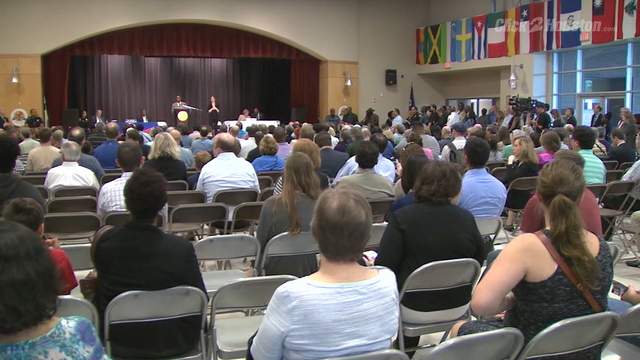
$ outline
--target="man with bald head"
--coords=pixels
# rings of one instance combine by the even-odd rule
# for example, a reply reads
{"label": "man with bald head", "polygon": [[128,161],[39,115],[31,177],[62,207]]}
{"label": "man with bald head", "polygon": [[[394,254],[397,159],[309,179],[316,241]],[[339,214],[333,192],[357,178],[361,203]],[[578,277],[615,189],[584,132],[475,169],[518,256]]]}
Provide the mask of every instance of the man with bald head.
{"label": "man with bald head", "polygon": [[62,145],[61,150],[63,162],[61,166],[56,167],[49,170],[45,180],[44,187],[50,191],[60,187],[93,187],[97,190],[100,186],[96,177],[92,171],[79,165],[78,162],[81,156],[81,150],[80,145],[72,141],[68,141]]}
{"label": "man with bald head", "polygon": [[[80,158],[77,163],[82,167],[89,169],[93,172],[97,179],[100,179],[105,173],[104,169],[98,161],[94,156],[83,153],[82,152]],[[75,127],[69,132],[68,136],[68,140],[77,143],[81,148],[85,145],[86,141],[86,134],[84,129],[80,127]],[[59,158],[53,161],[52,167],[56,167],[62,165],[63,162],[61,158]]]}
{"label": "man with bald head", "polygon": [[237,140],[230,133],[221,133],[215,136],[213,152],[215,158],[207,163],[202,169],[196,187],[196,191],[203,191],[207,197],[207,202],[212,202],[216,194],[222,190],[241,189],[251,189],[259,191],[259,184],[257,175],[252,165],[244,159],[237,156],[235,152],[238,152]]}
{"label": "man with bald head", "polygon": [[118,145],[117,139],[119,134],[119,126],[115,123],[110,123],[106,125],[105,134],[108,139],[95,149],[94,154],[104,169],[113,169],[117,168],[116,161]]}
{"label": "man with bald head", "polygon": [[180,131],[174,128],[168,132],[180,147],[180,154],[181,160],[185,165],[187,169],[192,169],[194,166],[194,156],[190,149],[184,147],[182,143],[181,144],[182,135]]}

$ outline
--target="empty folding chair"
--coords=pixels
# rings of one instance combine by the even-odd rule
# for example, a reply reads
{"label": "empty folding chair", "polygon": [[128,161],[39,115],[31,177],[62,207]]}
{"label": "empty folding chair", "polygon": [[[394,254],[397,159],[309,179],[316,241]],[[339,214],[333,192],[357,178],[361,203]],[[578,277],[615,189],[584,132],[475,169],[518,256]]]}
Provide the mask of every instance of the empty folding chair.
{"label": "empty folding chair", "polygon": [[606,182],[608,183],[621,180],[624,173],[624,171],[620,170],[607,170],[606,173]]}
{"label": "empty folding chair", "polygon": [[[256,238],[250,235],[238,234],[211,236],[198,241],[194,245],[196,256],[199,261],[228,260],[243,258],[256,258],[256,264],[260,257],[260,245]],[[246,277],[244,270],[221,270],[219,271],[207,271],[202,273],[202,277],[209,296],[213,296],[219,288],[236,280]],[[255,268],[252,274],[255,275]]]}
{"label": "empty folding chair", "polygon": [[170,209],[179,205],[190,204],[195,204],[204,203],[206,198],[204,193],[199,191],[183,191],[167,191],[167,203]]}
{"label": "empty folding chair", "polygon": [[367,250],[377,250],[379,247],[387,225],[386,223],[377,223],[372,225],[371,234],[365,248]]}
{"label": "empty folding chair", "polygon": [[78,196],[76,197],[70,197],[56,198],[48,200],[47,205],[47,213],[59,213],[64,212],[68,213],[81,212],[95,212],[97,207],[97,201],[95,197],[87,196]]}
{"label": "empty folding chair", "polygon": [[52,235],[62,241],[69,240],[82,240],[86,242],[94,235],[95,231],[99,229],[101,225],[101,220],[95,213],[85,212],[80,212],[76,213],[68,213],[46,214],[44,221],[44,227],[45,233]]}
{"label": "empty folding chair", "polygon": [[153,291],[129,291],[121,294],[111,300],[106,309],[104,317],[104,341],[107,353],[111,357],[111,325],[139,323],[143,323],[197,316],[201,317],[200,330],[200,340],[194,350],[176,359],[205,359],[207,355],[205,336],[206,331],[207,299],[206,295],[199,289],[187,286],[179,286],[163,290]]}
{"label": "empty folding chair", "polygon": [[97,198],[98,194],[97,189],[93,187],[59,187],[51,191],[50,189],[51,198],[72,197],[81,196],[91,196]]}
{"label": "empty folding chair", "polygon": [[384,222],[386,216],[390,210],[394,200],[390,198],[391,199],[372,200],[368,200],[371,207],[372,213],[372,218],[374,223]]}
{"label": "empty folding chair", "polygon": [[81,271],[95,268],[91,256],[91,246],[90,242],[85,244],[76,244],[62,245],[61,248],[66,254],[70,261],[74,271]]}
{"label": "empty folding chair", "polygon": [[269,187],[261,190],[259,197],[259,201],[263,202],[274,195],[274,187]]}
{"label": "empty folding chair", "polygon": [[614,160],[606,160],[608,161],[603,161],[603,163],[607,171],[610,170],[614,170],[618,168],[618,161]]}
{"label": "empty folding chair", "polygon": [[541,359],[550,358],[554,356],[569,355],[580,356],[583,352],[593,351],[598,352],[605,347],[613,335],[618,322],[618,317],[615,313],[609,312],[603,312],[594,314],[562,320],[548,327],[536,335],[525,347],[519,356],[517,360],[534,359]]}
{"label": "empty folding chair", "polygon": [[598,201],[600,201],[606,190],[607,186],[606,184],[593,184],[589,185],[586,185],[587,189],[589,189],[593,194]]}
{"label": "empty folding chair", "polygon": [[258,176],[259,185],[261,190],[273,186],[274,180],[269,176]]}
{"label": "empty folding chair", "polygon": [[250,202],[254,202],[258,200],[259,192],[253,189],[236,189],[232,190],[224,190],[217,193],[216,194],[212,202],[218,203],[222,203],[226,205],[231,207],[239,205],[243,203]]}
{"label": "empty folding chair", "polygon": [[287,233],[283,233],[276,236],[269,240],[264,248],[262,256],[258,267],[260,275],[265,275],[265,268],[268,263],[270,257],[281,257],[317,254],[319,253],[319,248],[317,243],[310,232],[303,232],[295,235]]}
{"label": "empty folding chair", "polygon": [[[638,347],[640,335],[640,304],[638,304],[629,309],[619,317],[617,328],[615,332],[615,336],[611,341],[606,348],[605,353],[612,353],[617,355],[623,359],[634,359],[640,357],[640,347]],[[634,342],[632,343],[624,340],[631,340]]]}
{"label": "empty folding chair", "polygon": [[625,162],[621,164],[620,164],[618,168],[618,170],[626,171],[627,170],[633,166],[634,162]]}
{"label": "empty folding chair", "polygon": [[415,337],[438,332],[447,331],[459,320],[469,319],[469,303],[452,305],[452,308],[429,312],[420,311],[408,308],[403,305],[403,298],[409,294],[425,294],[447,290],[460,289],[467,289],[470,300],[472,290],[475,285],[480,273],[480,265],[475,259],[456,259],[432,262],[424,265],[415,270],[406,280],[400,294],[400,322],[398,339],[400,350],[406,352],[412,349],[405,349],[404,336]]}
{"label": "empty folding chair", "polygon": [[507,232],[503,230],[502,221],[500,217],[493,218],[475,218],[476,225],[481,235],[486,239],[484,244],[485,248],[488,252],[493,250],[495,241],[499,233],[502,232],[505,234],[506,240],[508,243],[509,239]]}
{"label": "empty folding chair", "polygon": [[635,186],[635,183],[630,181],[615,181],[607,184],[607,187],[602,197],[602,203],[606,204],[610,198],[617,198],[623,200],[619,202],[619,206],[615,208],[608,208],[604,207],[600,208],[600,216],[608,220],[609,224],[604,231],[605,235],[611,231],[613,235],[620,222],[629,209],[631,209],[635,200],[633,197],[629,196]]}
{"label": "empty folding chair", "polygon": [[105,173],[100,179],[100,184],[103,185],[109,182],[119,178],[122,176],[122,173]]}
{"label": "empty folding chair", "polygon": [[250,234],[253,234],[256,226],[260,218],[263,202],[246,202],[248,203],[243,203],[237,206],[233,209],[231,222],[227,229],[228,234],[239,231],[249,231]]}
{"label": "empty folding chair", "polygon": [[253,310],[261,310],[266,308],[276,289],[281,285],[297,278],[293,276],[282,275],[278,276],[270,276],[241,279],[220,288],[216,293],[212,300],[211,310],[210,329],[213,358],[228,359],[245,358],[247,350],[247,341],[258,329],[262,321],[263,316],[240,316],[234,317],[227,315],[223,318],[216,318],[216,314],[222,312]]}
{"label": "empty folding chair", "polygon": [[[535,190],[537,183],[537,177],[522,177],[514,180],[510,183],[507,192],[507,198],[509,198],[510,194],[514,192],[519,193],[525,193],[529,197],[531,197]],[[519,227],[522,213],[526,204],[526,200],[521,204],[516,204],[522,206],[507,208],[505,207],[506,210],[513,211],[515,214],[515,220],[514,224],[518,229]]]}
{"label": "empty folding chair", "polygon": [[215,221],[226,221],[227,217],[227,208],[224,204],[214,203],[209,203],[205,204],[188,204],[178,206],[172,210],[169,216],[168,231],[172,233],[191,232],[198,234],[202,234],[205,225],[209,225]]}
{"label": "empty folding chair", "polygon": [[56,316],[61,317],[76,316],[80,316],[85,318],[92,322],[93,326],[97,329],[99,325],[99,317],[95,306],[90,302],[86,300],[68,295],[58,296],[57,305]]}
{"label": "empty folding chair", "polygon": [[329,360],[409,360],[409,357],[404,353],[400,351],[393,349],[386,349],[388,350],[383,350],[357,355],[341,357],[328,359]]}
{"label": "empty folding chair", "polygon": [[30,175],[29,174],[21,176],[21,179],[33,185],[44,185],[46,177],[46,175]]}
{"label": "empty folding chair", "polygon": [[462,336],[450,339],[436,346],[428,355],[422,356],[418,353],[413,359],[428,360],[456,360],[468,358],[472,354],[473,360],[514,360],[518,355],[522,349],[524,344],[524,337],[518,329],[506,327],[502,329]]}
{"label": "empty folding chair", "polygon": [[180,180],[176,180],[174,181],[168,181],[167,184],[167,191],[185,191],[189,189],[188,184],[186,181]]}

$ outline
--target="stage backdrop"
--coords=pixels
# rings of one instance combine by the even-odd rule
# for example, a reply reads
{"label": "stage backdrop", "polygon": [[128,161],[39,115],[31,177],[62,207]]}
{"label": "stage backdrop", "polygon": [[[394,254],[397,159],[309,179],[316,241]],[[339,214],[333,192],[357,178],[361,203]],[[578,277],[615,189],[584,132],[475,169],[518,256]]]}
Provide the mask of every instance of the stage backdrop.
{"label": "stage backdrop", "polygon": [[203,111],[193,111],[189,121],[190,126],[208,124],[207,106],[211,95],[216,96],[217,106],[221,109],[220,120],[235,119],[243,108],[259,107],[266,119],[290,120],[290,60],[274,59],[238,59],[139,57],[119,55],[103,55],[99,56],[74,56],[71,60],[68,94],[68,107],[82,109],[104,109],[106,117],[112,119],[130,119],[139,117],[142,109],[146,110],[148,118],[174,124],[170,106],[177,94],[190,105]]}
{"label": "stage backdrop", "polygon": [[270,38],[242,30],[203,24],[162,24],[118,30],[83,40],[54,51],[43,56],[43,68],[44,90],[51,125],[61,124],[63,110],[68,107],[71,60],[73,56],[123,55],[146,57],[165,57],[237,59],[284,59],[290,61],[289,91],[290,107],[306,107],[307,119],[312,122],[318,120],[319,76],[319,60],[312,56],[291,46]]}

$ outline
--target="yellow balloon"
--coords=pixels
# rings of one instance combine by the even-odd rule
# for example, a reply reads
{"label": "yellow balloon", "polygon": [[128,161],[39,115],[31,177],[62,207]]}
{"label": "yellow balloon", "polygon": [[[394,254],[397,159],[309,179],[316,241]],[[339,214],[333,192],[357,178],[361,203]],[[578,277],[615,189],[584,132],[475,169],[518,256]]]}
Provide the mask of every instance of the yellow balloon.
{"label": "yellow balloon", "polygon": [[186,111],[180,111],[179,113],[178,111],[177,117],[179,121],[184,121],[188,120],[189,115],[188,114]]}

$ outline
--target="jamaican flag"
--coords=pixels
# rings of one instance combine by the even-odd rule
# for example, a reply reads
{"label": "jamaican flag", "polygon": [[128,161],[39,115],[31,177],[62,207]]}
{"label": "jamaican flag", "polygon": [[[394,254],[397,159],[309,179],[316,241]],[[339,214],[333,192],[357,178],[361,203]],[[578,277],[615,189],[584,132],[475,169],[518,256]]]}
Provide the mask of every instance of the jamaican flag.
{"label": "jamaican flag", "polygon": [[447,46],[446,42],[447,38],[446,24],[438,24],[426,27],[424,36],[425,38],[424,53],[425,63],[432,64],[445,63],[447,58],[446,54],[447,50]]}

